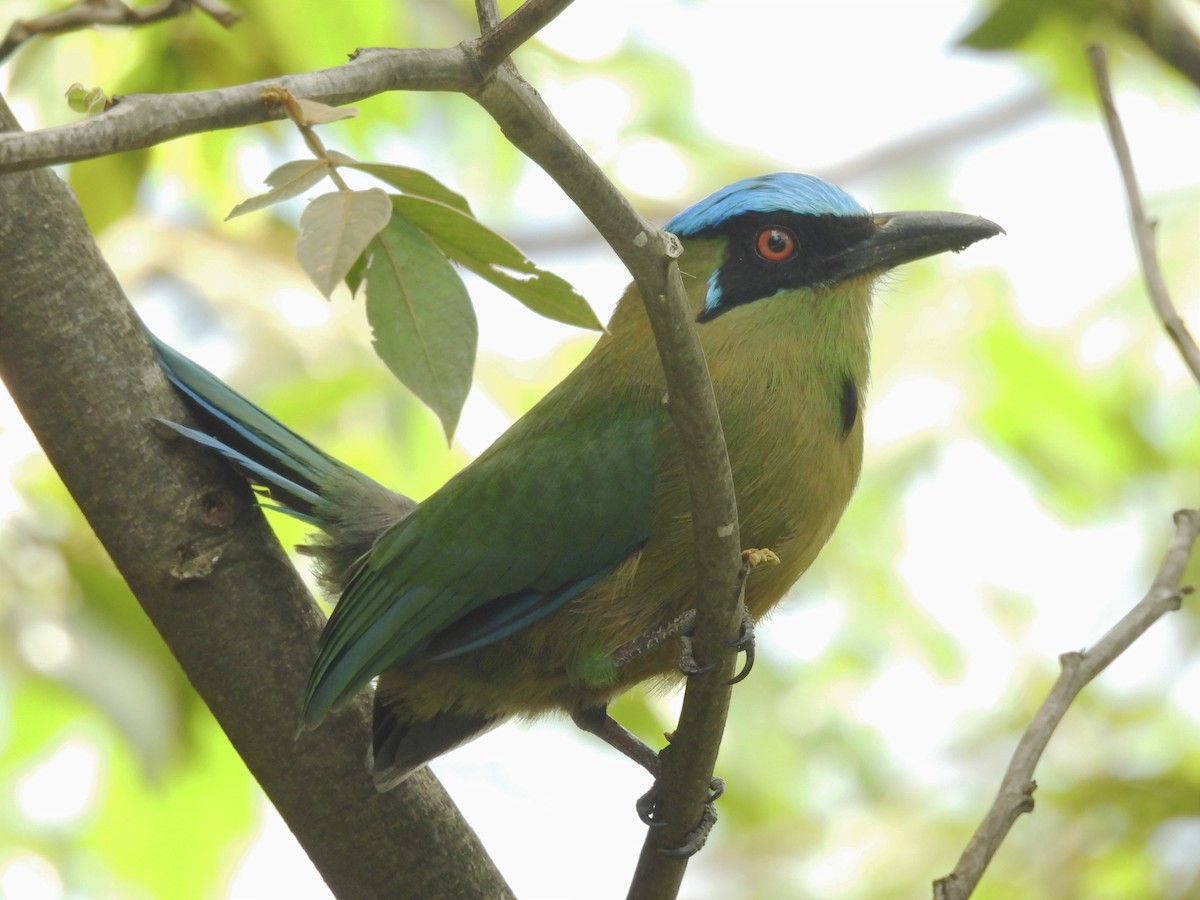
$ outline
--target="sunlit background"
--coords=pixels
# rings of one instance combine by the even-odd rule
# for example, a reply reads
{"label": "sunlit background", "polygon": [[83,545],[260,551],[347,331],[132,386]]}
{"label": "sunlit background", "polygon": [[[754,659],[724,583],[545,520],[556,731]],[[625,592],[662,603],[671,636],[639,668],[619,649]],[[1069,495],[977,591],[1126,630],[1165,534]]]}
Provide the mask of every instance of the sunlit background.
{"label": "sunlit background", "polygon": [[[990,30],[992,53],[960,45],[992,8],[987,2],[578,1],[516,60],[573,134],[644,211],[659,221],[734,178],[787,168],[833,179],[871,209],[957,209],[1001,222],[1008,235],[893,274],[877,295],[866,461],[860,489],[831,545],[759,634],[760,664],[737,690],[718,772],[729,782],[711,844],[691,865],[683,893],[689,898],[884,898],[928,895],[929,881],[948,872],[991,799],[1015,740],[1057,674],[1057,654],[1089,645],[1142,595],[1172,532],[1170,512],[1200,500],[1200,395],[1152,316],[1140,286],[1120,184],[1089,84],[1082,48],[1097,37],[1110,46],[1120,106],[1158,234],[1167,280],[1184,315],[1200,321],[1200,117],[1195,89],[1115,28],[1058,14]],[[5,395],[0,400],[0,896],[15,898],[322,898],[330,895],[133,602]],[[472,281],[482,331],[477,378],[453,447],[373,355],[361,303],[322,300],[293,260],[300,200],[225,224],[222,218],[280,162],[307,155],[295,132],[280,124],[194,138],[64,169],[110,261],[148,325],[318,443],[401,491],[423,497],[484,447],[578,361],[594,338],[539,319],[506,297]],[[977,897],[1183,898],[1200,895],[1200,621],[1194,605],[1160,623],[1091,687],[1068,716],[1039,770],[1036,814],[1018,822]],[[195,90],[339,64],[358,45],[448,45],[473,34],[470,2],[343,3],[242,1],[245,19],[229,33],[201,15],[134,31],[108,30],[31,42],[0,70],[0,84],[26,129],[75,119],[61,95],[73,81],[115,92]],[[644,773],[563,722],[504,726],[432,766],[521,898],[622,897],[644,835],[632,803],[648,786]],[[467,195],[480,218],[577,286],[605,318],[628,277],[561,192],[506,144],[487,116],[462,96],[392,94],[361,103],[359,118],[323,128],[325,143],[364,159],[420,166]],[[651,742],[672,726],[678,699],[627,696],[615,714]],[[0,24],[56,8],[59,0],[8,0]],[[303,528],[278,521],[285,543],[302,539]]]}

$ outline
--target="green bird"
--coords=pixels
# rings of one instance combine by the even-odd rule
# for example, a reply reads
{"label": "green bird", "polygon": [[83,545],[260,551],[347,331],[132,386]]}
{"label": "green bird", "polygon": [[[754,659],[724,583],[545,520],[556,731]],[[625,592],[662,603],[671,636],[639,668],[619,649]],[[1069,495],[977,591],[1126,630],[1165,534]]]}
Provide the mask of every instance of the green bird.
{"label": "green bird", "polygon": [[[194,408],[204,430],[168,423],[179,433],[224,455],[287,512],[323,530],[312,549],[323,589],[339,599],[326,627],[299,713],[303,724],[311,727],[377,677],[370,759],[375,786],[386,791],[434,758],[508,719],[563,711],[656,773],[656,757],[607,717],[607,703],[636,683],[680,678],[680,654],[674,642],[648,643],[628,660],[616,651],[685,616],[695,603],[692,531],[680,440],[669,419],[665,383],[641,298],[631,285],[594,349],[577,368],[485,452],[419,505],[319,450],[188,359],[158,343],[164,370]],[[780,564],[754,568],[745,585],[745,607],[753,620],[765,615],[805,571],[831,535],[853,492],[861,468],[872,287],[882,273],[902,263],[966,246],[1003,231],[987,219],[945,212],[870,213],[840,189],[810,175],[779,173],[738,181],[680,213],[664,226],[686,243],[681,265],[727,439],[744,546],[774,550]]]}

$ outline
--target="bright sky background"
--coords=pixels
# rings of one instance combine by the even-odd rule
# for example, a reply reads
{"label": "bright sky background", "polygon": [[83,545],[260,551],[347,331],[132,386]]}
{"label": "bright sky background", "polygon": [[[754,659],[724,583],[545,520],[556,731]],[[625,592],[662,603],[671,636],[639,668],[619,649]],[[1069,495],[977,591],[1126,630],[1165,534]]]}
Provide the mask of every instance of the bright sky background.
{"label": "bright sky background", "polygon": [[[694,189],[694,200],[714,189],[668,146],[649,139],[615,139],[632,105],[628,88],[597,78],[604,57],[631,37],[678,58],[692,72],[698,124],[712,134],[778,160],[778,168],[833,173],[847,163],[1035,88],[1033,77],[1008,60],[953,49],[979,7],[954,0],[812,2],[627,0],[612,3],[581,0],[542,34],[546,43],[581,60],[580,76],[569,83],[536,85],[575,136],[630,188],[664,199]],[[1133,519],[1071,530],[1040,509],[1038,498],[981,443],[965,439],[955,442],[906,502],[907,546],[898,562],[916,597],[956,640],[974,648],[964,676],[951,686],[902,661],[853,711],[899,755],[907,772],[937,788],[955,773],[930,735],[953,735],[956,720],[987,709],[1021,668],[1094,640],[1145,588],[1130,580],[1129,562],[1145,539],[1146,523]],[[1129,276],[1134,267],[1119,182],[1099,121],[1047,110],[1000,137],[971,145],[968,154],[938,161],[954,169],[946,208],[984,215],[1004,225],[1009,235],[973,247],[948,269],[1002,268],[1012,282],[1014,300],[1030,329],[1053,328],[1071,320],[1086,302]],[[643,835],[632,806],[649,782],[635,767],[564,723],[506,726],[432,765],[521,898],[560,898],[567,874],[587,871],[579,898],[623,896]],[[1147,196],[1195,184],[1200,135],[1193,99],[1117,95]],[[272,809],[267,807],[258,841],[239,866],[228,897],[323,898],[329,893]],[[927,375],[889,383],[867,406],[868,445],[876,449],[947,420],[961,399],[958,386]],[[815,658],[845,613],[818,597],[791,604],[758,633],[764,653]],[[1106,678],[1131,686],[1172,676],[1178,697],[1200,716],[1200,665],[1180,671],[1169,629],[1152,631]],[[539,319],[513,316],[513,304],[478,303],[483,348],[524,358],[544,354],[548,340],[567,333]],[[1029,644],[1014,647],[1000,635],[977,598],[996,585],[1032,597],[1076,598],[1078,602],[1038,604]],[[614,257],[539,259],[571,280],[599,307],[614,301],[628,278]],[[532,173],[519,195],[520,215],[532,220],[575,220],[567,200],[541,173]],[[477,453],[507,424],[497,409],[476,390],[464,415],[458,440]],[[34,451],[5,397],[0,402],[0,451],[11,456]],[[73,749],[47,759],[40,784],[64,784],[64,773],[82,771]],[[865,180],[841,182],[864,206],[880,208],[879,185]],[[1096,363],[1119,351],[1123,335],[1099,333],[1089,347]],[[856,865],[851,847],[822,873],[830,890]],[[707,897],[703,853],[685,883],[684,896]],[[888,289],[888,303],[908,303],[902,278]],[[1168,353],[1161,364],[1165,381],[1183,377]],[[963,528],[963,498],[983,514]],[[595,848],[604,846],[612,868],[597,867]],[[58,803],[33,785],[31,802]],[[856,36],[849,52],[842,35]]]}

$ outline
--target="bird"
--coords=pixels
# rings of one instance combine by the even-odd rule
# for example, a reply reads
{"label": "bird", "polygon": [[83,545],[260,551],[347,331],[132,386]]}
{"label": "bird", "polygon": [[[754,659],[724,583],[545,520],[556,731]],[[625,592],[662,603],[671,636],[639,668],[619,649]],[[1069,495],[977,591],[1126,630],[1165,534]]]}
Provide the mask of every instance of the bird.
{"label": "bird", "polygon": [[[657,756],[607,716],[610,700],[637,683],[672,684],[683,678],[676,642],[643,639],[687,618],[696,594],[689,502],[680,437],[671,423],[666,385],[641,296],[631,284],[592,351],[574,370],[472,462],[419,504],[317,448],[188,358],[151,336],[166,375],[187,401],[198,424],[164,423],[175,433],[222,454],[279,509],[320,529],[309,548],[321,588],[335,599],[299,710],[302,727],[313,727],[375,680],[369,769],[379,791],[391,789],[432,760],[509,719],[564,713],[656,774]],[[863,453],[863,408],[868,379],[871,297],[879,277],[900,264],[965,247],[1004,231],[988,219],[953,212],[870,212],[843,190],[813,175],[779,172],[736,181],[684,210],[664,224],[685,246],[679,264],[726,437],[744,546],[770,549],[779,562],[753,568],[744,585],[744,605],[751,621],[761,620],[810,566],[838,524],[859,479]]]}

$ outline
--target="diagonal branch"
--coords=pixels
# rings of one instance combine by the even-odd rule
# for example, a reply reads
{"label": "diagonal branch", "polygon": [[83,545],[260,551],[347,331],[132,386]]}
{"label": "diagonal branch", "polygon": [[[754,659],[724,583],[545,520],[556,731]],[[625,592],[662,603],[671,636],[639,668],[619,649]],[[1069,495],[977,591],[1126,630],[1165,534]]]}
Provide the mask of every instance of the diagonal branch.
{"label": "diagonal branch", "polygon": [[533,34],[538,32],[571,4],[574,0],[528,0],[503,21],[497,21],[498,16],[494,4],[481,3],[476,5],[480,16],[481,36],[476,43],[476,56],[483,70],[491,71],[507,58]]}
{"label": "diagonal branch", "polygon": [[1180,316],[1168,292],[1155,249],[1155,227],[1146,215],[1128,142],[1114,102],[1104,49],[1098,45],[1091,45],[1087,52],[1103,109],[1105,121],[1123,179],[1136,246],[1148,295],[1156,313],[1194,378],[1200,383],[1200,352],[1186,324]]}
{"label": "diagonal branch", "polygon": [[136,26],[149,24],[178,16],[196,7],[228,29],[242,18],[242,14],[228,8],[219,0],[158,0],[145,6],[134,8],[119,0],[80,0],[73,5],[33,19],[14,21],[0,46],[0,63],[22,44],[36,36],[61,34],[102,25],[115,26]]}
{"label": "diagonal branch", "polygon": [[467,91],[479,78],[468,65],[462,48],[400,50],[375,48],[358,51],[349,62],[333,68],[212,90],[172,94],[134,94],[116,98],[112,107],[95,117],[33,132],[0,133],[0,174],[83,160],[153,146],[178,137],[284,119],[286,114],[281,104],[270,100],[270,88],[281,86],[295,96],[334,106],[339,106],[392,90]]}
{"label": "diagonal branch", "polygon": [[0,174],[72,162],[153,146],[178,137],[280,120],[287,116],[281,104],[273,101],[271,89],[281,86],[294,96],[338,106],[397,90],[476,92],[490,77],[497,66],[567,6],[571,0],[530,0],[497,25],[494,31],[452,48],[430,49],[369,48],[357,50],[349,62],[337,67],[212,90],[172,94],[133,94],[115,98],[114,104],[101,115],[64,125],[31,132],[0,132]]}
{"label": "diagonal branch", "polygon": [[1177,511],[1174,516],[1176,532],[1148,593],[1088,651],[1064,653],[1060,658],[1062,672],[1020,740],[1004,776],[996,799],[967,845],[953,872],[934,883],[934,900],[963,900],[971,895],[995,853],[1020,815],[1033,810],[1034,771],[1054,731],[1078,693],[1163,615],[1180,608],[1183,596],[1192,592],[1191,586],[1180,586],[1180,581],[1200,531],[1200,508]]}

